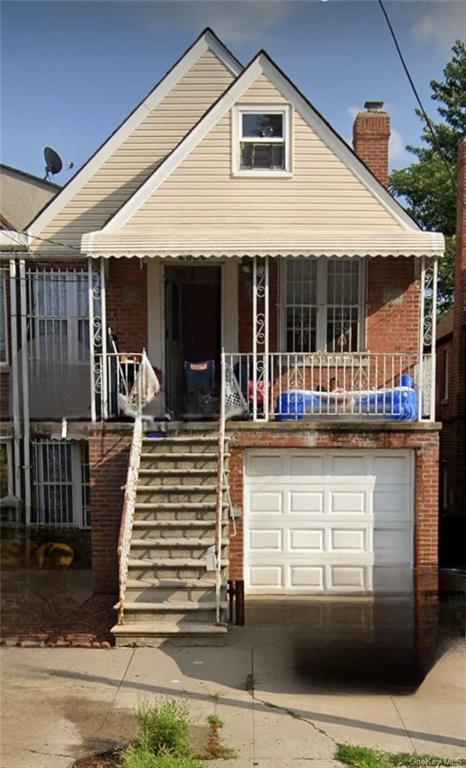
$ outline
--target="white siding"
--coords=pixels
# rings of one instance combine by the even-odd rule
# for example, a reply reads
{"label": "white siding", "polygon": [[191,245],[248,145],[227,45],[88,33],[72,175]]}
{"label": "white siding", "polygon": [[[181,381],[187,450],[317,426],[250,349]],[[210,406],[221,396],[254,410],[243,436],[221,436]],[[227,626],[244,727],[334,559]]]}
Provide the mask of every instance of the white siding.
{"label": "white siding", "polygon": [[[234,76],[211,51],[206,51],[156,108],[147,114],[146,118],[66,205],[49,226],[40,233],[41,238],[55,239],[79,248],[81,236],[87,232],[101,228],[116,211],[138,188],[232,82]],[[35,248],[41,250],[63,252],[63,248],[53,246],[36,241]]]}
{"label": "white siding", "polygon": [[[139,209],[125,226],[125,230],[149,228],[155,224],[174,225],[248,225],[265,226],[282,223],[297,225],[394,232],[400,230],[400,224],[321,139],[295,109],[293,116],[293,172],[291,177],[233,177],[231,165],[231,113],[227,113],[191,153]],[[284,104],[286,100],[265,75],[261,75],[237,103]]]}

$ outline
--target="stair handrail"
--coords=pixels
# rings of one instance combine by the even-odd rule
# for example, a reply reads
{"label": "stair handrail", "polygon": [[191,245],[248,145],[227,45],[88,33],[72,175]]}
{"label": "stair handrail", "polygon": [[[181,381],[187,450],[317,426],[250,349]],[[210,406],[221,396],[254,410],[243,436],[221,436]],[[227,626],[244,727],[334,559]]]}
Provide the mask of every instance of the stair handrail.
{"label": "stair handrail", "polygon": [[225,472],[224,471],[225,417],[225,356],[223,348],[221,354],[219,419],[218,432],[217,465],[217,487],[216,510],[215,540],[216,568],[216,624],[220,623],[221,603],[221,581],[222,559],[222,535],[223,513],[223,493]]}
{"label": "stair handrail", "polygon": [[123,624],[128,568],[128,561],[133,523],[136,499],[136,489],[139,472],[142,443],[142,418],[139,414],[135,419],[129,458],[126,482],[124,489],[124,498],[120,528],[118,547],[119,569],[119,599],[118,624]]}

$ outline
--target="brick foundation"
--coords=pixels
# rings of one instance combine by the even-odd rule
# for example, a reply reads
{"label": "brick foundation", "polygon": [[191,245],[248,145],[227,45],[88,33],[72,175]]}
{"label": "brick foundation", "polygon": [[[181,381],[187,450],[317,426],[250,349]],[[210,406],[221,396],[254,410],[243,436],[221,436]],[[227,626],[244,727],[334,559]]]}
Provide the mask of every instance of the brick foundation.
{"label": "brick foundation", "polygon": [[89,437],[89,457],[91,516],[92,531],[91,536],[93,588],[95,593],[118,593],[118,559],[117,550],[124,493],[122,487],[126,483],[131,437],[131,432],[113,430],[105,425],[104,428],[91,433]]}
{"label": "brick foundation", "polygon": [[[243,508],[243,483],[244,451],[248,449],[289,448],[346,449],[350,448],[361,449],[414,449],[415,455],[415,569],[436,568],[438,557],[438,467],[439,439],[437,430],[391,430],[363,428],[355,430],[326,428],[321,430],[305,429],[264,429],[245,429],[232,432],[230,442],[230,487],[233,506]],[[243,517],[236,519],[237,535],[230,539],[230,579],[243,579]]]}

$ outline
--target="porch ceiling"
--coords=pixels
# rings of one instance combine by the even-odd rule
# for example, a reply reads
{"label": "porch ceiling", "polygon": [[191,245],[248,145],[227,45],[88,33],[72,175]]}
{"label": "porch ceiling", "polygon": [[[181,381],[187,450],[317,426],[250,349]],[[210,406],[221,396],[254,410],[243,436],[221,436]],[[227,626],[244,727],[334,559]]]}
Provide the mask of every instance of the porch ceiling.
{"label": "porch ceiling", "polygon": [[438,233],[418,231],[383,232],[357,231],[334,231],[297,227],[252,228],[244,227],[218,229],[187,227],[170,228],[159,227],[148,230],[134,230],[102,231],[87,233],[82,237],[81,251],[92,258],[128,257],[171,258],[217,258],[266,256],[279,257],[307,256],[312,257],[373,257],[377,256],[408,257],[438,257],[444,253],[444,237]]}

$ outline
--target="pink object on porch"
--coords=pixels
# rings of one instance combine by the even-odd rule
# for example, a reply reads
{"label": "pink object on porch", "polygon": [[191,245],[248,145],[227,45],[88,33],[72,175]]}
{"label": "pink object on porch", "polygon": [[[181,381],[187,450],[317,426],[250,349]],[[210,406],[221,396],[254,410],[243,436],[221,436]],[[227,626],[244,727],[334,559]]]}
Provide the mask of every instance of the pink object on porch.
{"label": "pink object on porch", "polygon": [[[256,390],[257,402],[259,405],[263,405],[265,397],[266,392],[270,391],[270,382],[267,383],[263,381],[257,381],[255,384]],[[254,381],[249,379],[248,384],[248,397],[249,401],[254,400]]]}

